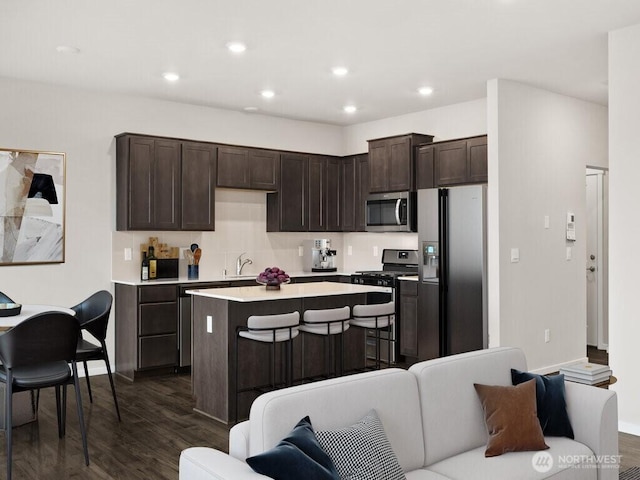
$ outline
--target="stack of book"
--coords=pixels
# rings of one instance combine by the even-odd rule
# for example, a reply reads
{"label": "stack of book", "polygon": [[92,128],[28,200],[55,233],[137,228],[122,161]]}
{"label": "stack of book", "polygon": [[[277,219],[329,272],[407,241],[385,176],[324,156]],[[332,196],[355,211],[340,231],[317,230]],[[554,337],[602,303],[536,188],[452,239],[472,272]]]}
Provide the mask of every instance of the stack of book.
{"label": "stack of book", "polygon": [[571,364],[560,368],[559,373],[564,375],[565,380],[591,385],[595,385],[609,380],[612,372],[609,366],[582,362],[582,363]]}

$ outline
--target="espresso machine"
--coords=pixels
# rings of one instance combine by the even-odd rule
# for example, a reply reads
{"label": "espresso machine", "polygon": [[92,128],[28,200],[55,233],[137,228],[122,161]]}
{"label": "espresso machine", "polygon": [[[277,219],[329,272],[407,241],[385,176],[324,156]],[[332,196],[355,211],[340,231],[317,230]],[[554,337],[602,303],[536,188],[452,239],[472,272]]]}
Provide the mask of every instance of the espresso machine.
{"label": "espresso machine", "polygon": [[319,272],[333,272],[337,271],[337,267],[335,266],[336,250],[331,249],[331,243],[330,239],[317,239],[313,240],[306,240],[303,242],[304,260],[304,271]]}

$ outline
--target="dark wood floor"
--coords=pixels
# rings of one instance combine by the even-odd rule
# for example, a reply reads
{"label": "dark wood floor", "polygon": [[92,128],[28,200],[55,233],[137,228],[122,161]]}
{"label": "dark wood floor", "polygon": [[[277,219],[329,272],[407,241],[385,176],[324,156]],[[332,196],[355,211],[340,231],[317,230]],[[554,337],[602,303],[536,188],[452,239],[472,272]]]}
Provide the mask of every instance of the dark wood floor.
{"label": "dark wood floor", "polygon": [[[81,385],[89,440],[90,466],[86,467],[83,462],[82,449],[72,387],[69,393],[66,438],[58,440],[53,389],[42,392],[38,421],[14,429],[14,479],[125,479],[129,480],[166,479],[176,480],[178,476],[178,461],[181,450],[190,446],[209,446],[227,451],[228,428],[192,411],[190,375],[167,375],[141,379],[132,384],[117,378],[116,383],[123,422],[118,423],[112,401],[107,376],[92,377],[94,403],[90,404],[83,379]],[[640,437],[621,433],[619,438],[623,470],[640,464]],[[0,434],[0,479],[4,476],[6,461],[4,436]]]}

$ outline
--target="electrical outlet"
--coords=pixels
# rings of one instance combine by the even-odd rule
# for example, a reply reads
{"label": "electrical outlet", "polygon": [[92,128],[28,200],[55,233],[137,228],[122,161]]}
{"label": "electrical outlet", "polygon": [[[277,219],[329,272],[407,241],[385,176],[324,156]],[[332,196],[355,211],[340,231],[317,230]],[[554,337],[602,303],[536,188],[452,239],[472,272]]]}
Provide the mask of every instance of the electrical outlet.
{"label": "electrical outlet", "polygon": [[550,341],[550,329],[545,329],[544,334],[545,343],[549,343]]}
{"label": "electrical outlet", "polygon": [[132,259],[132,249],[129,247],[125,248],[124,249],[124,260],[127,261],[131,261]]}
{"label": "electrical outlet", "polygon": [[548,215],[545,215],[544,218],[544,227],[545,229],[549,229],[550,227],[550,219]]}
{"label": "electrical outlet", "polygon": [[353,255],[353,250],[351,245],[348,245],[347,248],[347,255],[349,256]]}
{"label": "electrical outlet", "polygon": [[302,257],[304,255],[304,251],[303,246],[299,246],[298,249],[298,253],[299,257]]}
{"label": "electrical outlet", "polygon": [[376,257],[378,256],[379,252],[378,246],[373,246],[373,256]]}
{"label": "electrical outlet", "polygon": [[572,247],[568,246],[566,248],[566,260],[568,261],[572,260]]}
{"label": "electrical outlet", "polygon": [[213,333],[212,318],[212,316],[211,315],[207,315],[206,319],[207,323],[207,333]]}

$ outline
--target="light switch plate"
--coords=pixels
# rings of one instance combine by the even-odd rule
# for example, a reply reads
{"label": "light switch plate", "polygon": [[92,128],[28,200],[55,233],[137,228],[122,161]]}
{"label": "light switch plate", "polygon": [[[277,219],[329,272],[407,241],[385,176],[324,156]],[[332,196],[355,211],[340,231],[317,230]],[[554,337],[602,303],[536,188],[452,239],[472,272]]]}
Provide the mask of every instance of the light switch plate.
{"label": "light switch plate", "polygon": [[304,250],[303,246],[299,246],[298,249],[298,253],[299,257],[302,257],[304,254]]}
{"label": "light switch plate", "polygon": [[572,247],[568,246],[566,248],[566,260],[568,261],[572,260]]}
{"label": "light switch plate", "polygon": [[207,321],[207,333],[213,333],[212,321],[212,317],[211,315],[207,315],[206,319]]}
{"label": "light switch plate", "polygon": [[132,259],[132,249],[129,247],[125,248],[124,249],[124,260],[127,261],[131,261]]}
{"label": "light switch plate", "polygon": [[545,229],[549,229],[550,227],[550,219],[548,215],[545,215],[544,218],[544,227]]}
{"label": "light switch plate", "polygon": [[349,256],[353,255],[353,249],[351,245],[348,245],[347,248],[347,255]]}
{"label": "light switch plate", "polygon": [[378,246],[373,246],[373,256],[376,257],[378,256],[379,252]]}
{"label": "light switch plate", "polygon": [[518,263],[519,261],[519,248],[512,248],[511,251],[511,263]]}

